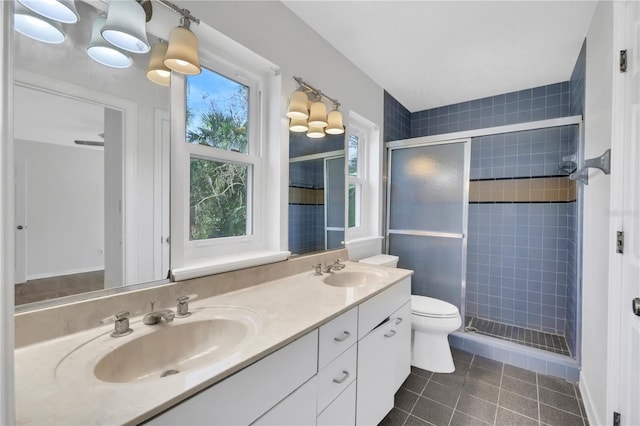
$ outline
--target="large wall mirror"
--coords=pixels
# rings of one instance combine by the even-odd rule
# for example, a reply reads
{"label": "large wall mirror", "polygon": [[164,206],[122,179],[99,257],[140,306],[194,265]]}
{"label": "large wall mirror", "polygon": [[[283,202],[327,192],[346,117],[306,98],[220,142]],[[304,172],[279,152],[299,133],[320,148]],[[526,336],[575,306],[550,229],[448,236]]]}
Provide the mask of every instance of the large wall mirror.
{"label": "large wall mirror", "polygon": [[67,38],[60,44],[48,44],[28,38],[16,32],[14,38],[14,129],[16,180],[16,257],[15,284],[16,306],[39,301],[165,279],[169,268],[169,88],[151,83],[144,74],[150,56],[131,54],[133,65],[124,69],[109,68],[90,59],[85,50],[90,40],[94,18],[102,14],[105,3],[76,1],[76,6],[80,15],[79,23],[62,26]]}
{"label": "large wall mirror", "polygon": [[345,135],[328,135],[320,139],[310,139],[303,133],[290,132],[289,157],[289,251],[296,255],[344,247],[345,227]]}

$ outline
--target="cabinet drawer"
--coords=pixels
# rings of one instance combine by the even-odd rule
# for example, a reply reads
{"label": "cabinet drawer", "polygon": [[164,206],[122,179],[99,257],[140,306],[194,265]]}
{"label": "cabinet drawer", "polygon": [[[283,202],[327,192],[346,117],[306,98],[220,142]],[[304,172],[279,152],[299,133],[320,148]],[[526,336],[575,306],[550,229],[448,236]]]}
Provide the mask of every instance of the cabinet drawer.
{"label": "cabinet drawer", "polygon": [[357,345],[352,345],[349,349],[333,361],[318,373],[318,403],[317,412],[319,413],[323,410],[342,392],[356,379]]}
{"label": "cabinet drawer", "polygon": [[[310,426],[316,424],[316,384],[317,376],[314,376],[294,392],[258,419],[252,426]],[[355,400],[354,402],[354,413],[355,411]]]}
{"label": "cabinet drawer", "polygon": [[319,353],[318,357],[319,367],[319,371],[323,368],[357,341],[357,308],[353,308],[324,325],[319,328]]}
{"label": "cabinet drawer", "polygon": [[355,425],[356,399],[356,380],[352,383],[317,417],[317,426],[334,426],[338,425],[343,426]]}
{"label": "cabinet drawer", "polygon": [[374,297],[364,302],[359,306],[358,321],[358,340],[359,340],[403,305],[410,300],[411,294],[411,278],[407,277]]}

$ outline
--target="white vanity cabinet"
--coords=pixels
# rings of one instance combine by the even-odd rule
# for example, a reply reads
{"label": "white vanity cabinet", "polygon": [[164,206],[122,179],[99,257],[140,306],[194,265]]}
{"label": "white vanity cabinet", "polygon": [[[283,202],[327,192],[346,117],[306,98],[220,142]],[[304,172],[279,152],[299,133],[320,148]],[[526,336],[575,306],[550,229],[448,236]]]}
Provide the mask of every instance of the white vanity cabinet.
{"label": "white vanity cabinet", "polygon": [[410,276],[379,294],[333,319],[284,347],[146,422],[152,425],[251,425],[257,426],[312,425],[374,425],[379,423],[393,406],[394,394],[410,372]]}
{"label": "white vanity cabinet", "polygon": [[356,420],[356,425],[377,425],[393,407],[395,392],[410,373],[411,334],[410,313],[410,279],[408,278],[360,305],[359,310],[359,320],[358,365]]}

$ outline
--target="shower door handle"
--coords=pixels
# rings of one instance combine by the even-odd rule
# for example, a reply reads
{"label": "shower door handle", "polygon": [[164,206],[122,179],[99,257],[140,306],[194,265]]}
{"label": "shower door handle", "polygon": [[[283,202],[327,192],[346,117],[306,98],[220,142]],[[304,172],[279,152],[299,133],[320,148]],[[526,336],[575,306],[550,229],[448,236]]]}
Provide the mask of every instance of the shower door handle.
{"label": "shower door handle", "polygon": [[640,316],[640,297],[637,297],[633,299],[632,304],[632,309],[634,313],[636,316]]}

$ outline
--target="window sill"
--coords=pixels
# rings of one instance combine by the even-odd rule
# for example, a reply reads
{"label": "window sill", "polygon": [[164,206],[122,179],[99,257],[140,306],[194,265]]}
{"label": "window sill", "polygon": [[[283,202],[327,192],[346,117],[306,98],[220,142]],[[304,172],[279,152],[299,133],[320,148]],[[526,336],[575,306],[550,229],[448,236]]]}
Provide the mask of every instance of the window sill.
{"label": "window sill", "polygon": [[171,273],[172,281],[180,281],[190,279],[252,267],[287,260],[290,254],[290,251],[254,251],[232,256],[218,257],[214,259],[194,259],[190,261],[185,260],[186,265],[172,270]]}

